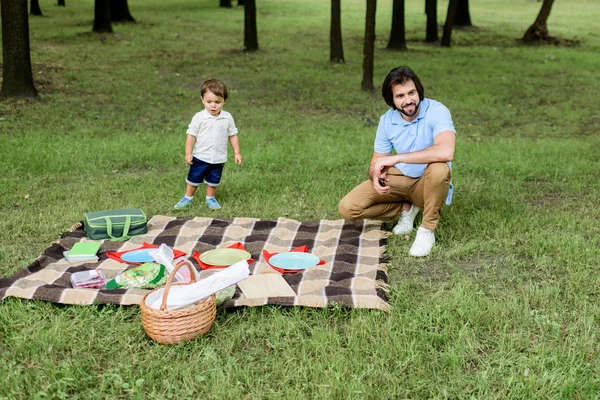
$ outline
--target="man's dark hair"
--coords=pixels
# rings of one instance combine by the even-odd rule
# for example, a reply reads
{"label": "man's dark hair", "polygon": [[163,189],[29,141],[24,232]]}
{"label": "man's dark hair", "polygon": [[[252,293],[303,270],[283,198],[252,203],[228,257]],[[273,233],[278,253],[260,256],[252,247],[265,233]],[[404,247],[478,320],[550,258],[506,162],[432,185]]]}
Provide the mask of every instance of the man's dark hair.
{"label": "man's dark hair", "polygon": [[393,99],[392,86],[399,84],[404,85],[410,80],[412,80],[419,95],[421,102],[424,98],[424,89],[417,75],[409,68],[405,66],[401,66],[393,69],[389,72],[384,81],[382,87],[382,95],[388,105],[394,109],[397,109],[394,103]]}

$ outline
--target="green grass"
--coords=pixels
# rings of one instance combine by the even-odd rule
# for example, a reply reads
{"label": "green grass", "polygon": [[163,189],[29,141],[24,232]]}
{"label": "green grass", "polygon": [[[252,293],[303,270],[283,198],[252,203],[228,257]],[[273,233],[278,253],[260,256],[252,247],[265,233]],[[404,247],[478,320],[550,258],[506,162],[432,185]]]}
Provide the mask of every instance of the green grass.
{"label": "green grass", "polygon": [[[455,196],[451,207],[445,209],[434,252],[424,260],[407,257],[412,237],[391,237],[388,243],[391,313],[367,310],[282,308],[273,306],[221,312],[207,336],[186,344],[165,347],[152,343],[143,332],[138,307],[67,306],[9,298],[0,303],[0,398],[341,398],[597,398],[600,392],[599,295],[600,227],[598,81],[597,1],[593,0],[556,1],[548,23],[551,35],[578,42],[572,46],[524,46],[517,41],[539,12],[540,2],[528,0],[470,2],[474,28],[454,31],[452,49],[423,44],[425,20],[422,2],[406,2],[408,52],[386,51],[392,0],[378,1],[375,83],[378,87],[388,70],[403,63],[417,70],[427,95],[449,106],[459,135],[454,167]],[[148,214],[273,218],[284,216],[300,220],[337,219],[337,203],[342,196],[365,177],[378,118],[387,109],[379,93],[360,92],[365,1],[344,0],[342,20],[346,64],[328,63],[329,1],[266,0],[258,2],[259,53],[242,53],[243,8],[219,9],[215,0],[130,0],[129,7],[138,24],[114,25],[115,34],[92,34],[93,1],[68,1],[64,9],[51,0],[40,0],[44,17],[30,17],[32,64],[40,99],[0,101],[0,276],[8,276],[27,266],[87,211],[139,206]],[[227,165],[218,197],[224,209],[214,213],[199,205],[184,213],[171,209],[183,193],[186,168],[183,159],[185,128],[200,106],[199,85],[210,76],[226,81],[231,94],[225,109],[232,113],[239,128],[244,166]],[[447,1],[437,6],[442,25]]]}

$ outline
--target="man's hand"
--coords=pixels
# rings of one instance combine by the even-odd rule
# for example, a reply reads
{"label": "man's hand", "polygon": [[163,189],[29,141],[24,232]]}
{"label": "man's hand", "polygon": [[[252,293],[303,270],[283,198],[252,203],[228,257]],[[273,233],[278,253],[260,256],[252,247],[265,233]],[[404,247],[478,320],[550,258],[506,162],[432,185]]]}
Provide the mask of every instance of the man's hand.
{"label": "man's hand", "polygon": [[387,183],[389,180],[387,176],[388,169],[394,166],[397,162],[398,155],[386,155],[388,156],[383,156],[376,159],[373,169],[372,178],[374,189],[377,193],[384,195],[390,193],[390,189]]}
{"label": "man's hand", "polygon": [[185,157],[185,162],[190,165],[194,164],[193,163],[192,158],[193,157],[192,154],[186,154]]}
{"label": "man's hand", "polygon": [[373,156],[370,163],[369,172],[369,177],[373,184],[373,187],[376,192],[383,195],[389,193],[390,189],[387,183],[389,181],[386,176],[387,176],[387,167],[383,173],[377,168],[376,169],[377,161],[382,158],[386,158],[391,155],[388,153],[386,154],[374,152]]}
{"label": "man's hand", "polygon": [[385,178],[389,169],[397,163],[398,154],[394,156],[389,156],[379,157],[375,162],[373,171],[373,175],[377,177]]}
{"label": "man's hand", "polygon": [[[390,188],[387,184],[388,180],[386,176],[380,177],[376,176],[374,173],[371,179],[373,183],[373,187],[376,192],[382,195],[388,194],[390,192]],[[384,185],[381,184],[384,183]]]}

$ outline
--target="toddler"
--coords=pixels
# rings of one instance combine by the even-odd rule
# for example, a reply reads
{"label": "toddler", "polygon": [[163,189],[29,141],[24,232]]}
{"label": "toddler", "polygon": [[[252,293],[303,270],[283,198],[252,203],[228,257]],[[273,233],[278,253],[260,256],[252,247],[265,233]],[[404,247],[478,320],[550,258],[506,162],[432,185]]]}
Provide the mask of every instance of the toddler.
{"label": "toddler", "polygon": [[202,84],[201,93],[204,109],[194,115],[186,133],[185,162],[190,165],[186,183],[186,189],[184,197],[173,207],[177,209],[186,209],[190,207],[197,187],[204,182],[207,186],[206,195],[206,203],[210,209],[216,210],[222,208],[215,197],[216,189],[220,182],[224,165],[227,159],[227,141],[229,140],[234,151],[234,161],[241,166],[242,160],[238,137],[238,130],[230,113],[222,109],[228,97],[227,89],[224,83],[216,79],[209,79]]}

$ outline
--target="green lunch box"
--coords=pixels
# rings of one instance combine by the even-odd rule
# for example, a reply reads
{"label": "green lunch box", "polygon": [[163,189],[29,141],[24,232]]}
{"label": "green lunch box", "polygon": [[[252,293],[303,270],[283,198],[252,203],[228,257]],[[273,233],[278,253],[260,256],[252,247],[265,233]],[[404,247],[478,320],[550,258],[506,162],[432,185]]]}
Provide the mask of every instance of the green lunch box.
{"label": "green lunch box", "polygon": [[108,239],[112,241],[124,241],[136,235],[146,234],[147,230],[147,217],[141,209],[121,209],[119,210],[109,210],[85,213],[84,218],[84,228],[89,239],[95,240]]}

